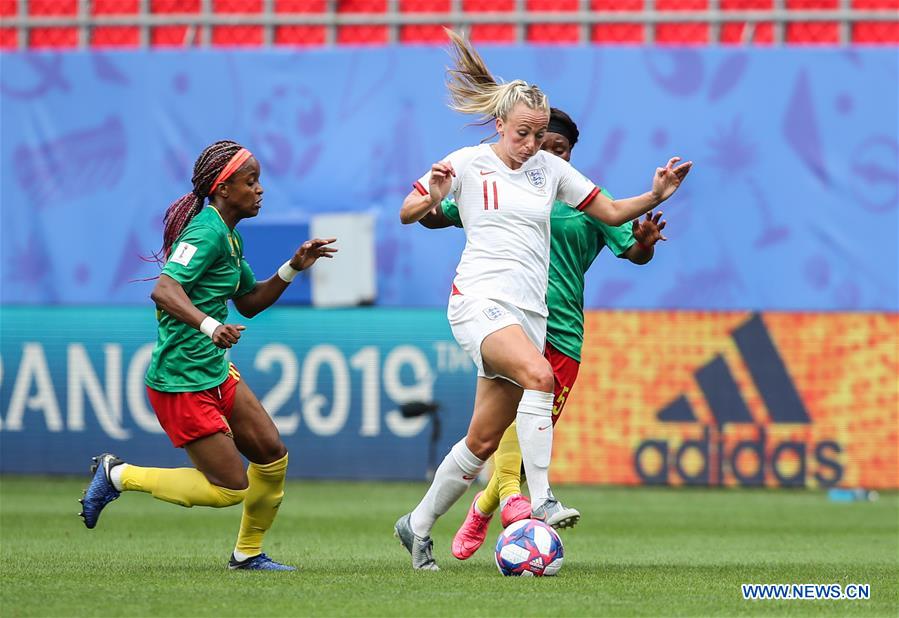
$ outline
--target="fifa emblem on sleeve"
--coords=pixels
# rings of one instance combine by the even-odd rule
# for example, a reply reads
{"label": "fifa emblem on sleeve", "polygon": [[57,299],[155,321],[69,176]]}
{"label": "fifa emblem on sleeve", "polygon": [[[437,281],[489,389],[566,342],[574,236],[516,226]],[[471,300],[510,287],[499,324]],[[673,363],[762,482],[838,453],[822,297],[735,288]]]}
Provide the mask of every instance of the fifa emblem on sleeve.
{"label": "fifa emblem on sleeve", "polygon": [[531,185],[537,188],[541,188],[545,186],[546,182],[546,177],[543,168],[539,168],[535,169],[526,171],[526,176]]}
{"label": "fifa emblem on sleeve", "polygon": [[170,261],[187,267],[192,258],[197,251],[197,247],[186,242],[181,242],[171,254]]}

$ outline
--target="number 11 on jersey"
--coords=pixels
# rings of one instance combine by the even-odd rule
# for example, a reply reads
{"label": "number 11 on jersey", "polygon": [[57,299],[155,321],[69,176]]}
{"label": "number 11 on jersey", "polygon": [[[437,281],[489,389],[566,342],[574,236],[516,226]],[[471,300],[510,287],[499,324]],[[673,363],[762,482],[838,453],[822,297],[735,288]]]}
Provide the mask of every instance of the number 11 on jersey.
{"label": "number 11 on jersey", "polygon": [[[496,181],[492,181],[493,209],[498,209],[499,205],[498,200],[498,194],[497,185]],[[484,179],[483,184],[484,210],[489,210],[488,187],[488,181]]]}

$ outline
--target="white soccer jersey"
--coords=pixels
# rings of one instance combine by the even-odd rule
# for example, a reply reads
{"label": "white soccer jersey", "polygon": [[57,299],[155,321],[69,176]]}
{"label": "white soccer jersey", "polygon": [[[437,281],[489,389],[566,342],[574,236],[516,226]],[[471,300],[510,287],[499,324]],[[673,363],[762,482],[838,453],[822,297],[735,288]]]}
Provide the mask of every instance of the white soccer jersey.
{"label": "white soccer jersey", "polygon": [[[584,208],[600,190],[560,157],[540,150],[518,170],[511,170],[500,160],[489,144],[459,149],[446,157],[456,172],[451,188],[466,235],[466,244],[458,265],[454,285],[459,293],[505,301],[524,309],[547,315],[545,299],[548,274],[550,238],[550,215],[553,203],[556,199]],[[423,195],[427,195],[430,171],[415,183],[415,188]]]}

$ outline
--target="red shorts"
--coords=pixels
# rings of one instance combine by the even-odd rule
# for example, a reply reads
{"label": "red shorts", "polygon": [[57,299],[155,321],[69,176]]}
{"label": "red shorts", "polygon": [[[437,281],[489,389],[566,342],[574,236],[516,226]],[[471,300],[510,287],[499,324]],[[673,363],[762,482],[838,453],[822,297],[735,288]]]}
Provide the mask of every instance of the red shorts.
{"label": "red shorts", "polygon": [[221,432],[233,438],[228,421],[232,413],[236,389],[241,377],[234,364],[229,364],[229,374],[225,381],[219,386],[196,392],[162,392],[146,387],[150,402],[162,427],[175,447],[179,448],[195,440]]}
{"label": "red shorts", "polygon": [[552,415],[552,422],[554,426],[560,416],[568,396],[576,381],[579,369],[579,362],[564,354],[547,342],[545,346],[545,356],[552,366],[554,377],[554,403]]}

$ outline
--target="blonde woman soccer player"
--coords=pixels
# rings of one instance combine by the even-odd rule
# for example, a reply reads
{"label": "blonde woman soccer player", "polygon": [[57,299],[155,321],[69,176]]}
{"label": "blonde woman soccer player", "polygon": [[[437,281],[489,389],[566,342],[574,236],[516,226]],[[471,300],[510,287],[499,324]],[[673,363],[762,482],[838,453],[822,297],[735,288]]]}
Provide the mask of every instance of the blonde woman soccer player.
{"label": "blonde woman soccer player", "polygon": [[394,531],[410,554],[413,569],[438,570],[432,551],[431,529],[437,518],[448,510],[465,492],[498,445],[505,430],[515,421],[524,465],[535,510],[549,514],[561,507],[552,495],[547,478],[552,446],[553,370],[543,355],[547,312],[545,300],[549,257],[549,214],[557,199],[615,227],[643,215],[672,195],[691,168],[691,162],[676,166],[676,157],[654,172],[651,192],[621,200],[611,200],[563,159],[540,150],[549,120],[548,99],[538,87],[519,80],[499,84],[475,50],[457,34],[449,32],[456,54],[456,68],[450,71],[448,84],[453,109],[495,121],[498,142],[460,149],[434,165],[421,177],[402,205],[400,216],[402,223],[416,223],[452,192],[466,233],[466,245],[458,265],[448,308],[448,318],[456,340],[475,362],[478,372],[474,409],[466,437],[454,445],[437,470],[430,488],[414,510],[398,519]]}
{"label": "blonde woman soccer player", "polygon": [[[577,378],[580,364],[584,330],[583,298],[585,274],[605,245],[617,256],[642,265],[653,259],[655,242],[667,239],[661,234],[666,224],[660,212],[647,214],[645,219],[615,227],[609,226],[558,201],[553,204],[551,215],[551,240],[547,298],[547,340],[544,354],[552,367],[554,375],[554,400],[552,422],[555,427]],[[520,478],[521,456],[514,422],[506,431],[494,456],[495,468],[487,487],[475,496],[465,520],[453,539],[452,552],[457,559],[465,560],[475,553],[483,543],[495,510],[501,507],[501,521],[504,528],[516,521],[531,517],[542,519],[555,528],[573,527],[581,514],[574,508],[559,508],[548,514],[545,510],[533,512],[529,500],[522,495]],[[552,107],[542,149],[568,161],[580,135],[577,125],[564,111]],[[452,198],[446,198],[440,206],[422,219],[420,224],[432,229],[462,225],[458,209]],[[603,194],[613,199],[603,188]]]}
{"label": "blonde woman soccer player", "polygon": [[[235,548],[228,563],[229,569],[293,571],[294,567],[275,562],[262,552],[263,536],[272,525],[283,496],[288,455],[272,420],[224,352],[237,344],[245,327],[227,322],[229,298],[243,316],[251,317],[273,305],[297,274],[313,265],[318,258],[329,257],[338,250],[328,246],[337,239],[308,240],[266,281],[257,281],[243,254],[243,243],[236,226],[243,219],[258,216],[263,194],[258,159],[234,141],[219,141],[204,149],[193,167],[193,190],[173,203],[167,210],[160,259],[165,265],[151,296],[157,307],[158,337],[145,380],[149,399],[160,423],[175,447],[185,449],[196,468],[149,468],[132,465],[109,453],[94,457],[94,475],[82,501],[84,525],[94,529],[103,508],[124,491],[140,491],[164,501],[184,506],[228,507],[243,502],[243,514]],[[242,455],[250,461],[247,469]]]}

